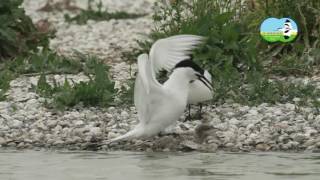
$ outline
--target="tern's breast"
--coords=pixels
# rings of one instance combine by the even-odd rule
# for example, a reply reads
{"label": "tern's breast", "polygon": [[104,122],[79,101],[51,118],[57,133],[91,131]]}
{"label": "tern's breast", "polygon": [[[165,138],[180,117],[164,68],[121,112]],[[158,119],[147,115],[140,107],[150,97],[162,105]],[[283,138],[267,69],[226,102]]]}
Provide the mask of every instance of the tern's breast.
{"label": "tern's breast", "polygon": [[205,101],[212,99],[213,95],[209,88],[205,86],[202,82],[197,80],[190,84],[190,88],[188,96],[188,104],[194,104]]}

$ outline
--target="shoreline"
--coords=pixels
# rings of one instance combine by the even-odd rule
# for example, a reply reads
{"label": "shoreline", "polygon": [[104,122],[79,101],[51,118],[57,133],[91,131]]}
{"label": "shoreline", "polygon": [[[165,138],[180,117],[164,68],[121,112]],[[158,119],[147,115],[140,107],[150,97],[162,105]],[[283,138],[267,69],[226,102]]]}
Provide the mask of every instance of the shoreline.
{"label": "shoreline", "polygon": [[[208,105],[203,108],[203,119],[183,122],[187,113],[183,115],[174,127],[169,130],[175,134],[154,137],[147,140],[136,140],[101,146],[102,141],[122,135],[134,127],[138,121],[136,112],[134,107],[122,108],[111,107],[107,108],[84,107],[78,106],[65,111],[58,111],[46,108],[44,104],[48,100],[29,90],[32,85],[38,81],[36,77],[23,77],[12,81],[8,96],[8,100],[0,103],[0,142],[1,148],[12,147],[24,149],[31,149],[35,147],[52,149],[59,148],[73,150],[101,150],[162,151],[189,151],[214,152],[222,150],[229,152],[272,151],[297,151],[320,152],[320,115],[316,113],[316,109],[309,107],[300,107],[290,103],[273,105],[264,103],[258,106],[249,107],[234,103],[224,104],[218,106]],[[84,77],[77,75],[68,77],[76,82]],[[197,112],[198,108],[194,106],[191,111],[194,116]]]}

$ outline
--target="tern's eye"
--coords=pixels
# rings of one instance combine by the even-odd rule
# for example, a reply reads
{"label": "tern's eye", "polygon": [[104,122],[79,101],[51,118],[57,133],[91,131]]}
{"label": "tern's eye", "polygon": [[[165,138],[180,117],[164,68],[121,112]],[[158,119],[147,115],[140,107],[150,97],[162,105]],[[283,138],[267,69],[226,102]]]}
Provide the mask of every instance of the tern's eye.
{"label": "tern's eye", "polygon": [[191,80],[190,83],[193,83],[194,81],[195,80]]}

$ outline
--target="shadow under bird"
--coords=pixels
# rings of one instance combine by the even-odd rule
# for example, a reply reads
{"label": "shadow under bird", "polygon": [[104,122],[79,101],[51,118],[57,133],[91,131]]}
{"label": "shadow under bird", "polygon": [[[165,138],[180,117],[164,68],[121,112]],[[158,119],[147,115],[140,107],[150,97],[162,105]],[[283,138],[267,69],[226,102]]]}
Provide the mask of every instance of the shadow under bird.
{"label": "shadow under bird", "polygon": [[[134,103],[138,113],[139,122],[134,129],[123,135],[105,142],[109,143],[121,140],[128,140],[134,138],[141,138],[153,136],[158,134],[177,121],[186,108],[190,87],[190,82],[198,80],[206,84],[209,89],[212,89],[208,79],[200,71],[201,68],[191,61],[189,56],[192,50],[204,40],[204,38],[200,36],[190,35],[177,35],[156,41],[152,46],[149,54],[141,54],[138,58],[138,74],[135,82],[134,95]],[[162,69],[169,70],[173,70],[168,80],[163,83],[165,84],[160,84],[156,78],[156,74]]]}

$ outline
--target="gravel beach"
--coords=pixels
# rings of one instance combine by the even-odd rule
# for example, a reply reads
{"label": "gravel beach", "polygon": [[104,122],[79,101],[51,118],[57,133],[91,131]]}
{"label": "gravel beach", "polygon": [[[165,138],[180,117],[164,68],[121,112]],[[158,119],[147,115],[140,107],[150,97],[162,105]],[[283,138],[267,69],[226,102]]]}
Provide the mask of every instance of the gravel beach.
{"label": "gravel beach", "polygon": [[[33,92],[31,86],[37,84],[39,76],[28,77],[21,76],[11,82],[7,100],[0,102],[0,147],[6,148],[33,149],[45,148],[79,150],[108,150],[159,151],[194,151],[213,152],[221,150],[237,152],[242,151],[301,151],[320,152],[320,113],[313,107],[302,107],[292,103],[270,105],[266,103],[251,107],[233,103],[227,103],[217,106],[208,105],[203,108],[203,118],[184,122],[186,114],[181,116],[180,120],[170,129],[174,134],[157,136],[149,139],[115,143],[108,145],[103,145],[102,141],[124,134],[135,126],[138,121],[135,107],[125,108],[114,107],[104,108],[85,108],[80,105],[62,112],[46,108],[45,103],[50,101]],[[56,36],[50,43],[51,48],[64,55],[70,55],[76,51],[97,55],[105,60],[111,67],[112,76],[118,86],[123,83],[132,76],[129,64],[125,63],[121,57],[122,51],[128,51],[137,45],[135,39],[142,39],[152,29],[152,10],[153,0],[138,0],[134,1],[124,0],[115,1],[111,0],[102,0],[103,4],[111,11],[122,11],[148,14],[143,17],[135,19],[102,21],[98,22],[90,21],[84,25],[80,25],[65,22],[63,15],[70,12],[46,12],[38,11],[47,1],[24,0],[24,5],[27,14],[32,18],[35,23],[42,19],[47,19],[57,31]],[[76,75],[51,75],[58,81],[62,81],[66,78],[76,82],[89,80],[83,73]],[[316,84],[320,89],[320,77],[309,78],[293,78],[283,79],[305,84],[309,83]],[[78,0],[76,5],[86,9],[86,0]],[[192,114],[196,114],[197,108],[195,105],[192,110]],[[135,64],[131,68],[136,71]]]}

